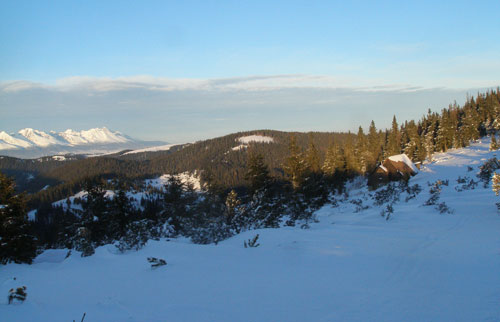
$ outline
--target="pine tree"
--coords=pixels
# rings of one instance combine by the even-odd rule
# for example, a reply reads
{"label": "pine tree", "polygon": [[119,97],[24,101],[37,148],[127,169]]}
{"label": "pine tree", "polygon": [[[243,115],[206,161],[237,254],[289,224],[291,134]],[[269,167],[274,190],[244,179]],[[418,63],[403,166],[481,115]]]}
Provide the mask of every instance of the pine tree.
{"label": "pine tree", "polygon": [[478,114],[474,107],[471,107],[465,110],[465,117],[463,120],[463,124],[460,129],[463,136],[465,140],[465,144],[469,144],[470,141],[477,140],[479,137],[479,131],[478,129],[479,125]]}
{"label": "pine tree", "polygon": [[250,188],[253,194],[260,189],[262,189],[269,185],[271,181],[271,178],[269,174],[269,170],[267,166],[264,161],[264,157],[260,154],[256,153],[251,150],[248,154],[247,171],[245,177],[250,183]]}
{"label": "pine tree", "polygon": [[359,161],[359,167],[358,171],[362,174],[364,174],[367,172],[369,160],[370,158],[370,152],[368,151],[367,144],[367,139],[365,135],[362,127],[360,126],[358,130],[356,141],[355,152],[358,157]]}
{"label": "pine tree", "polygon": [[35,240],[30,231],[30,225],[27,218],[24,196],[15,194],[15,186],[13,180],[0,173],[0,263],[5,264],[12,261],[16,263],[31,263],[36,254],[36,249]]}
{"label": "pine tree", "polygon": [[496,141],[495,135],[492,135],[491,137],[491,141],[489,149],[490,151],[494,151],[498,150],[499,146],[498,148],[497,139]]}
{"label": "pine tree", "polygon": [[290,177],[293,188],[295,189],[299,188],[303,181],[304,177],[307,167],[304,157],[303,153],[297,144],[295,136],[291,134],[289,145],[289,154],[283,167],[286,174]]}
{"label": "pine tree", "polygon": [[435,141],[436,129],[437,125],[435,121],[431,122],[433,123],[430,123],[424,135],[424,145],[426,153],[426,157],[430,160],[432,160],[432,156],[435,151]]}
{"label": "pine tree", "polygon": [[237,193],[233,190],[231,190],[228,194],[225,201],[226,210],[225,214],[226,218],[226,222],[229,226],[232,222],[234,217],[235,217],[241,202],[238,198],[238,197]]}
{"label": "pine tree", "polygon": [[393,116],[392,126],[390,131],[388,134],[386,146],[386,156],[388,157],[392,155],[396,155],[401,153],[401,144],[400,140],[401,140],[400,134],[397,121],[395,116]]}
{"label": "pine tree", "polygon": [[353,135],[349,132],[343,148],[343,157],[345,161],[345,171],[347,176],[351,176],[359,173],[360,166],[359,165],[359,161],[356,155],[353,140]]}
{"label": "pine tree", "polygon": [[123,236],[126,232],[126,228],[127,224],[133,220],[135,210],[134,206],[127,196],[125,189],[122,185],[118,190],[113,199],[111,203],[110,209],[109,220],[107,224],[109,232],[113,238],[113,239],[117,239]]}
{"label": "pine tree", "polygon": [[369,129],[368,134],[367,141],[369,156],[367,160],[367,170],[370,171],[374,169],[381,160],[383,156],[382,150],[381,137],[376,128],[374,121],[372,119]]}
{"label": "pine tree", "polygon": [[313,138],[311,133],[309,136],[309,145],[306,154],[307,167],[310,172],[315,173],[319,173],[321,169],[320,168],[320,160],[319,153],[314,143]]}

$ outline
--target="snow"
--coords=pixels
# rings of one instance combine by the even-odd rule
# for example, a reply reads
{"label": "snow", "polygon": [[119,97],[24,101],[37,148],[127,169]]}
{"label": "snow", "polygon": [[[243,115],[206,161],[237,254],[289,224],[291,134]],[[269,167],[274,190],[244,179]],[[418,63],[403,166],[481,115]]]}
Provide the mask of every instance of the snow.
{"label": "snow", "polygon": [[30,128],[21,129],[17,134],[9,135],[4,131],[0,131],[0,151],[7,155],[17,157],[37,157],[49,155],[73,153],[97,153],[101,154],[111,151],[121,151],[127,148],[132,149],[142,148],[151,145],[146,142],[137,141],[127,137],[119,132],[113,132],[105,127],[101,128],[95,128],[88,130],[76,131],[69,129],[63,132],[59,132],[51,131],[48,133]]}
{"label": "snow", "polygon": [[239,145],[237,146],[232,148],[231,150],[233,151],[237,151],[245,149],[249,146],[245,145],[241,144],[243,145]]}
{"label": "snow", "polygon": [[[495,203],[500,201],[490,189],[480,184],[473,190],[458,192],[456,178],[468,176],[474,179],[480,164],[496,154],[488,151],[489,142],[485,140],[470,147],[434,155],[434,162],[426,162],[419,173],[410,179],[410,185],[419,184],[423,190],[417,197],[405,203],[404,192],[400,201],[395,203],[391,221],[380,216],[381,208],[373,205],[372,193],[361,180],[348,184],[348,197],[337,196],[338,206],[327,205],[315,213],[319,222],[310,224],[311,228],[288,227],[247,231],[215,245],[196,245],[183,238],[147,242],[147,246],[139,251],[120,254],[113,245],[99,247],[94,256],[82,258],[76,250],[66,259],[67,250],[48,250],[37,257],[33,265],[8,264],[0,268],[0,314],[2,321],[66,321],[79,320],[85,311],[87,321],[404,321],[498,321],[500,316],[500,255],[500,219]],[[454,210],[454,214],[440,214],[434,207],[422,205],[429,197],[429,183],[448,179],[449,186],[442,185],[441,200]],[[7,305],[8,289],[27,285],[27,299],[23,304]],[[146,257],[164,258],[168,264],[152,270]],[[243,242],[260,234],[258,248],[243,248]],[[356,212],[352,199],[358,199],[371,208]],[[468,171],[467,166],[474,166],[474,171]]]}
{"label": "snow", "polygon": [[259,135],[249,135],[251,136],[246,136],[238,138],[237,141],[238,141],[244,144],[249,144],[250,142],[265,143],[270,143],[274,142],[274,139],[271,137]]}
{"label": "snow", "polygon": [[42,147],[42,148],[54,145],[73,146],[95,144],[107,144],[126,143],[131,141],[131,140],[119,132],[113,132],[104,127],[80,131],[80,132],[69,129],[63,132],[50,131],[50,135],[45,132],[28,128],[23,129],[13,136],[9,135],[4,131],[0,131],[0,150],[11,149],[26,149],[36,147]]}
{"label": "snow", "polygon": [[66,157],[64,156],[53,156],[52,159],[58,161],[65,161],[66,159]]}
{"label": "snow", "polygon": [[18,133],[23,137],[30,141],[33,145],[40,147],[46,147],[50,145],[61,144],[61,142],[54,137],[42,131],[35,130],[30,128],[21,129]]}
{"label": "snow", "polygon": [[74,131],[70,129],[67,129],[67,130],[58,134],[61,137],[71,145],[86,144],[89,142],[83,138],[79,132]]}
{"label": "snow", "polygon": [[173,144],[169,144],[167,145],[157,146],[153,147],[135,150],[124,153],[123,155],[134,154],[136,153],[149,152],[168,151],[169,150],[174,146],[176,146]]}
{"label": "snow", "polygon": [[[201,191],[201,183],[198,172],[191,173],[189,172],[184,172],[179,174],[174,175],[174,177],[178,178],[182,183],[191,185],[195,191]],[[169,180],[171,176],[170,174],[165,174],[155,179],[146,180],[146,184],[156,188],[162,189]]]}
{"label": "snow", "polygon": [[2,146],[4,145],[4,144],[12,147],[10,148],[16,148],[16,146],[27,148],[33,145],[26,141],[21,139],[15,138],[8,134],[4,131],[0,131],[0,141],[2,141],[5,143],[0,143],[0,149],[7,149],[7,148]]}
{"label": "snow", "polygon": [[0,142],[0,150],[10,150],[17,149],[18,147],[14,145],[6,143]]}
{"label": "snow", "polygon": [[67,144],[72,145],[94,144],[99,143],[122,143],[131,141],[118,132],[112,132],[105,127],[101,128],[95,128],[88,130],[83,130],[79,132],[69,129],[63,132],[55,133],[62,138]]}
{"label": "snow", "polygon": [[409,167],[416,173],[418,172],[418,170],[417,168],[411,160],[405,155],[407,154],[400,154],[398,155],[391,156],[390,155],[389,160],[396,162],[402,162],[406,164]]}
{"label": "snow", "polygon": [[122,143],[130,141],[119,132],[112,132],[105,127],[102,128],[96,128],[88,130],[84,130],[80,132],[81,137],[89,143]]}
{"label": "snow", "polygon": [[248,144],[252,142],[257,143],[270,143],[274,142],[274,138],[260,135],[249,135],[251,136],[247,136],[241,137],[236,139],[236,141],[241,143],[243,143],[231,149],[233,151],[239,151],[248,148]]}

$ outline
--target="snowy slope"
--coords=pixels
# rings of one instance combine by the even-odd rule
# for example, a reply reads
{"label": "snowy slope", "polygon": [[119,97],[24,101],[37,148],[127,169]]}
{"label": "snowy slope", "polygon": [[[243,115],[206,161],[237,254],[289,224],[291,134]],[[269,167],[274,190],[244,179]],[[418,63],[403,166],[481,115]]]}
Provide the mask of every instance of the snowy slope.
{"label": "snowy slope", "polygon": [[147,148],[130,151],[123,154],[124,155],[135,154],[137,153],[150,152],[167,151],[171,149],[176,144],[167,144],[169,145],[155,146]]}
{"label": "snowy slope", "polygon": [[0,155],[6,155],[16,157],[22,157],[35,158],[48,155],[72,153],[85,154],[100,154],[120,151],[126,149],[138,149],[152,146],[162,142],[145,142],[132,139],[118,132],[111,131],[105,127],[101,128],[95,128],[88,130],[76,131],[69,129],[62,132],[57,132],[51,131],[49,133],[29,128],[23,129],[16,133],[10,135],[3,131],[0,132]]}
{"label": "snowy slope", "polygon": [[8,146],[6,145],[11,146],[12,149],[19,148],[17,147],[26,148],[32,146],[32,144],[26,141],[21,139],[15,138],[8,134],[4,131],[0,131],[0,149],[8,149],[3,145]]}
{"label": "snowy slope", "polygon": [[250,135],[248,136],[240,137],[235,140],[237,142],[241,143],[241,144],[231,149],[233,151],[238,151],[246,149],[250,143],[273,143],[274,139],[271,137],[259,135]]}
{"label": "snowy slope", "polygon": [[52,145],[60,144],[64,144],[64,142],[60,141],[56,138],[42,131],[35,130],[30,128],[26,128],[19,131],[18,134],[25,138],[27,140],[32,144],[35,146],[40,147],[46,147]]}
{"label": "snowy slope", "polygon": [[[195,245],[184,239],[152,241],[141,251],[121,254],[111,245],[98,248],[94,256],[82,258],[75,252],[65,260],[66,250],[49,250],[39,256],[33,265],[9,264],[0,268],[0,293],[5,295],[11,287],[27,286],[28,298],[24,304],[6,305],[6,296],[0,298],[0,317],[6,321],[78,321],[86,311],[86,321],[498,321],[500,317],[500,218],[495,205],[500,199],[480,182],[474,189],[465,189],[456,179],[467,177],[475,180],[479,165],[494,155],[486,140],[470,147],[435,155],[432,163],[424,164],[419,173],[410,180],[410,186],[419,184],[423,191],[405,203],[406,192],[393,204],[394,212],[388,221],[380,215],[382,207],[374,204],[373,194],[359,181],[350,185],[348,196],[337,196],[338,206],[327,205],[316,213],[318,222],[311,224],[311,228],[286,227],[245,232],[215,245]],[[441,214],[435,207],[422,205],[430,198],[429,185],[439,180],[449,183],[441,186],[440,202],[445,202],[453,212]],[[146,260],[150,256],[164,258],[169,265],[152,270]],[[243,242],[259,233],[261,247],[244,249]]]}
{"label": "snowy slope", "polygon": [[241,137],[236,140],[244,144],[247,144],[251,142],[264,143],[270,143],[274,142],[274,139],[271,137],[259,135],[251,135],[249,136]]}

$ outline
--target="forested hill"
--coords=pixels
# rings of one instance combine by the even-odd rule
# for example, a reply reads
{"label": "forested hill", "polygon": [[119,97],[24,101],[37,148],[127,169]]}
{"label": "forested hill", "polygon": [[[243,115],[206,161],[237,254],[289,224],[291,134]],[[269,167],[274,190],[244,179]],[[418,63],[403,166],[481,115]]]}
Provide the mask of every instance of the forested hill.
{"label": "forested hill", "polygon": [[[169,151],[145,152],[129,154],[128,151],[104,156],[85,158],[78,156],[59,161],[49,157],[41,159],[20,159],[8,157],[0,157],[0,171],[15,177],[19,190],[26,190],[45,200],[58,200],[78,191],[84,179],[100,176],[107,178],[117,178],[128,180],[149,178],[166,173],[195,172],[209,174],[213,181],[225,187],[241,186],[246,184],[244,177],[246,169],[247,153],[248,149],[262,154],[273,175],[280,178],[284,177],[282,165],[288,154],[288,146],[290,135],[294,134],[300,147],[306,148],[310,139],[313,138],[322,159],[329,145],[334,144],[343,144],[347,141],[356,139],[353,134],[345,133],[293,133],[268,130],[258,130],[236,133],[221,137],[189,144],[174,146]],[[242,143],[237,139],[255,136],[257,141]],[[258,142],[260,138],[272,138],[272,143]],[[50,184],[47,190],[37,191]]]}
{"label": "forested hill", "polygon": [[[390,155],[405,153],[415,162],[421,161],[431,157],[433,153],[466,146],[472,141],[490,133],[500,130],[500,90],[497,88],[467,99],[463,106],[454,104],[442,109],[440,113],[430,111],[419,120],[412,120],[401,123],[394,117],[391,128],[383,131],[377,128],[373,121],[367,130],[360,127],[356,134],[328,132],[294,133],[266,130],[260,130],[236,133],[217,138],[174,147],[167,151],[135,153],[131,154],[123,153],[88,158],[74,157],[64,160],[46,159],[26,160],[4,157],[0,158],[0,171],[14,175],[21,190],[31,187],[32,199],[50,201],[59,200],[79,191],[83,180],[90,177],[119,178],[129,182],[166,173],[197,172],[202,174],[202,181],[208,181],[224,188],[244,186],[248,183],[245,179],[248,150],[261,154],[273,177],[280,179],[291,180],[291,173],[284,170],[284,165],[292,157],[304,167],[309,167],[311,171],[331,176],[337,173],[343,173],[342,179],[371,172],[381,160]],[[303,171],[299,166],[296,171]],[[45,186],[45,190],[37,191]]]}

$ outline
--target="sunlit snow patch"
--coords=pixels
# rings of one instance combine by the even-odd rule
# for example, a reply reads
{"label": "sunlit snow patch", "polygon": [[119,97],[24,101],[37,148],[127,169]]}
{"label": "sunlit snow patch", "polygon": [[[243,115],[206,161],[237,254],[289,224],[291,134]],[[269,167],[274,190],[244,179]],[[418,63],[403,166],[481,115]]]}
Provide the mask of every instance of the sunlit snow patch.
{"label": "sunlit snow patch", "polygon": [[251,142],[264,143],[270,143],[274,142],[274,139],[272,137],[257,135],[250,135],[252,136],[247,136],[238,138],[237,141],[238,141],[244,144],[247,144]]}
{"label": "sunlit snow patch", "polygon": [[171,148],[176,145],[170,144],[169,145],[165,145],[152,147],[141,149],[130,151],[123,154],[124,155],[139,153],[146,152],[150,152],[167,151],[171,149]]}
{"label": "sunlit snow patch", "polygon": [[248,144],[252,142],[257,143],[273,143],[274,139],[271,137],[259,135],[249,135],[251,136],[246,136],[238,138],[234,141],[240,142],[241,144],[231,149],[233,151],[239,151],[248,148]]}

